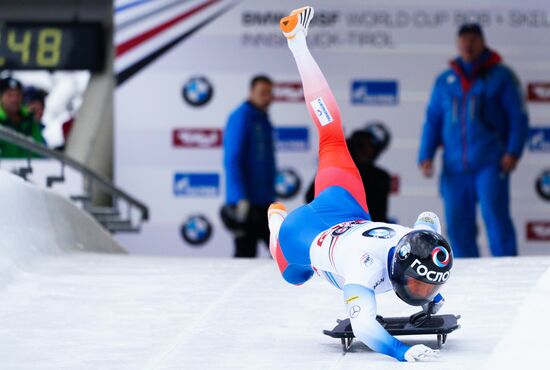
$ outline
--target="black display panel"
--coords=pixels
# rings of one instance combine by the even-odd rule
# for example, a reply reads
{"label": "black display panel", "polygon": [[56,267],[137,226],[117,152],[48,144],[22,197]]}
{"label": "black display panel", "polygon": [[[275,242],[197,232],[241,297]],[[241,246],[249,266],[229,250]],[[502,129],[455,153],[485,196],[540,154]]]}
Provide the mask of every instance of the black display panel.
{"label": "black display panel", "polygon": [[15,70],[82,70],[99,71],[103,68],[105,44],[103,31],[100,23],[56,23],[0,22],[0,69]]}

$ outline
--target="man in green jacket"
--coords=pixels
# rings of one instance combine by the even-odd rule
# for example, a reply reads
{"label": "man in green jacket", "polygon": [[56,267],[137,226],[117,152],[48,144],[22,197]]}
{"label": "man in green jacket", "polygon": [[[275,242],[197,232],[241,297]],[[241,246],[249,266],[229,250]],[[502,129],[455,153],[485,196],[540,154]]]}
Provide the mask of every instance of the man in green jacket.
{"label": "man in green jacket", "polygon": [[[45,141],[42,135],[43,126],[35,121],[33,116],[23,104],[23,86],[18,80],[11,78],[7,78],[0,81],[0,125],[11,129],[34,139],[35,142],[45,145]],[[0,139],[0,158],[27,158],[29,155],[28,151],[18,146]]]}

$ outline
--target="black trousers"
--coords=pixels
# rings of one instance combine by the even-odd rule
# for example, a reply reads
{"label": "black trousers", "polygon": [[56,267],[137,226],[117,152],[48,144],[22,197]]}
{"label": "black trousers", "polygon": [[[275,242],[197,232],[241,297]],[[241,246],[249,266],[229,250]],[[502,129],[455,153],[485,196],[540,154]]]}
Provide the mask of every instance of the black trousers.
{"label": "black trousers", "polygon": [[234,257],[243,258],[253,258],[257,256],[257,245],[259,240],[263,240],[269,249],[269,233],[267,213],[268,206],[251,206],[249,212],[244,230],[239,232],[235,239],[235,252]]}

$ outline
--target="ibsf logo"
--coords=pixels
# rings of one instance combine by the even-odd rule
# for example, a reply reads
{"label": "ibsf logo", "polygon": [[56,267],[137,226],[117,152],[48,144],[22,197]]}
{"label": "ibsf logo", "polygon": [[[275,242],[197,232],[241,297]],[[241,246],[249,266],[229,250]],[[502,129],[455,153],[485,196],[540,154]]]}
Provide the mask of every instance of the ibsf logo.
{"label": "ibsf logo", "polygon": [[299,191],[301,186],[301,181],[299,177],[294,170],[288,169],[283,170],[279,171],[276,177],[275,190],[277,196],[283,199],[291,198],[296,195]]}
{"label": "ibsf logo", "polygon": [[182,95],[185,101],[190,105],[196,107],[202,106],[208,103],[211,99],[213,95],[213,86],[207,78],[203,76],[194,76],[189,79],[184,85],[182,89]]}
{"label": "ibsf logo", "polygon": [[528,100],[535,102],[550,102],[550,82],[532,82],[528,84]]}
{"label": "ibsf logo", "polygon": [[528,147],[531,152],[550,152],[550,127],[538,127],[536,128],[531,128],[529,134]]}
{"label": "ibsf logo", "polygon": [[219,195],[220,181],[219,175],[215,173],[208,174],[186,173],[176,173],[174,176],[173,191],[175,196],[207,197],[214,197]]}
{"label": "ibsf logo", "polygon": [[300,103],[304,101],[303,87],[301,82],[275,82],[273,86],[273,102],[296,103]]}
{"label": "ibsf logo", "polygon": [[433,271],[429,270],[429,268],[421,263],[418,259],[414,259],[416,260],[411,264],[411,268],[412,268],[421,276],[425,276],[429,281],[436,282],[445,282],[448,278],[451,272],[447,271],[445,273]]}
{"label": "ibsf logo", "polygon": [[176,147],[199,148],[212,148],[221,146],[222,142],[222,133],[221,129],[195,129],[181,128],[173,130],[172,139],[173,145]]}
{"label": "ibsf logo", "polygon": [[540,197],[547,201],[550,201],[550,170],[546,170],[537,178],[535,188],[536,186],[536,190]]}
{"label": "ibsf logo", "polygon": [[372,105],[395,105],[399,103],[398,94],[398,82],[395,80],[353,80],[351,87],[351,104]]}
{"label": "ibsf logo", "polygon": [[210,238],[212,234],[213,229],[211,224],[205,216],[201,215],[192,215],[185,221],[181,227],[180,232],[183,239],[192,246],[198,246],[202,245],[207,242]]}
{"label": "ibsf logo", "polygon": [[532,221],[528,223],[526,229],[526,234],[527,240],[534,241],[550,241],[550,221]]}

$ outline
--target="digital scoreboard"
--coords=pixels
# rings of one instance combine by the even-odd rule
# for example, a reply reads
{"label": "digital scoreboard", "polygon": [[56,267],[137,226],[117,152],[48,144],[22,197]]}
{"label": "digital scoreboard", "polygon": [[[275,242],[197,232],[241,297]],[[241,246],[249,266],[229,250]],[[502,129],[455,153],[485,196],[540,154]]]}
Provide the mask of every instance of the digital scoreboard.
{"label": "digital scoreboard", "polygon": [[103,69],[105,45],[103,29],[100,23],[60,23],[0,22],[0,70],[83,70],[98,71]]}

